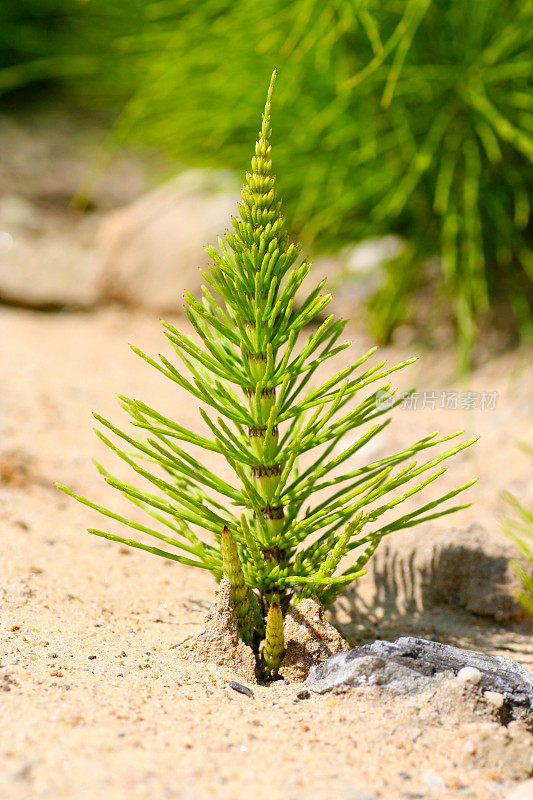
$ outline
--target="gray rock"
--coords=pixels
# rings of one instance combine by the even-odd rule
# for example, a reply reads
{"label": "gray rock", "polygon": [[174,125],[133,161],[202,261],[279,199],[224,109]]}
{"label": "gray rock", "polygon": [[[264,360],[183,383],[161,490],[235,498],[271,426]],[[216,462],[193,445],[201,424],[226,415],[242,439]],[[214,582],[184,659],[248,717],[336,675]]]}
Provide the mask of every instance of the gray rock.
{"label": "gray rock", "polygon": [[322,694],[343,685],[361,685],[366,684],[385,685],[394,690],[405,692],[422,690],[434,684],[447,675],[456,675],[466,667],[472,667],[480,672],[479,686],[485,691],[501,693],[507,705],[531,709],[533,705],[533,676],[523,667],[509,658],[489,655],[414,637],[402,637],[392,642],[378,640],[369,645],[364,645],[349,651],[336,654],[323,663],[312,668],[307,681],[307,689]]}
{"label": "gray rock", "polygon": [[230,217],[237,214],[237,203],[240,197],[232,174],[224,171],[191,170],[181,174],[124,208],[110,213],[103,221],[98,234],[98,246],[104,265],[101,289],[102,298],[147,307],[160,312],[177,311],[184,291],[197,292],[204,280],[199,272],[199,267],[207,268],[209,261],[204,248],[215,243],[222,232],[230,227]]}
{"label": "gray rock", "polygon": [[[423,675],[406,666],[387,660],[379,656],[363,655],[350,661],[349,670],[344,673],[343,680],[335,686],[344,685],[386,686],[397,692],[406,694],[431,688],[434,683],[434,679]],[[330,689],[324,689],[316,680],[313,685],[307,684],[312,691],[322,693]]]}

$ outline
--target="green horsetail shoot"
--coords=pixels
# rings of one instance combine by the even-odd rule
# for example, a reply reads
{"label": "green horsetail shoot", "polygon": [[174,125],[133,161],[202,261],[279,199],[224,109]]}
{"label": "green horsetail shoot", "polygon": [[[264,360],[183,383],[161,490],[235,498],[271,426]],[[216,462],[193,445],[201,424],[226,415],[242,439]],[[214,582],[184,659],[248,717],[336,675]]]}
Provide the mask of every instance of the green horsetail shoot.
{"label": "green horsetail shoot", "polygon": [[[290,607],[311,595],[328,607],[349,583],[363,575],[367,562],[384,536],[466,507],[447,503],[471,485],[472,481],[402,513],[395,510],[447,470],[443,463],[475,440],[457,442],[425,460],[424,452],[459,435],[427,435],[403,450],[361,465],[362,448],[380,435],[391,420],[390,410],[400,403],[385,378],[415,359],[387,368],[384,361],[368,366],[371,350],[318,385],[311,381],[323,363],[343,352],[351,343],[341,342],[345,321],[324,314],[332,296],[323,293],[324,279],[302,299],[299,292],[312,266],[300,257],[300,246],[290,242],[276,195],[271,156],[271,100],[275,73],[269,88],[261,128],[232,229],[207,251],[210,260],[200,298],[185,294],[185,313],[197,337],[189,337],[172,325],[164,322],[166,335],[180,361],[152,357],[133,347],[135,353],[196,400],[209,435],[200,435],[139,400],[121,396],[122,407],[130,416],[134,429],[126,432],[96,413],[99,438],[150,487],[121,481],[98,464],[105,481],[150,517],[145,525],[104,508],[64,487],[64,491],[107,517],[156,540],[158,546],[91,527],[91,533],[191,566],[209,570],[218,582],[226,574],[231,584],[236,619],[242,640],[252,647],[267,676],[276,676],[284,654],[283,619]],[[236,480],[222,478],[231,469]],[[392,402],[380,403],[384,391]],[[222,469],[208,467],[218,459]],[[348,462],[358,453],[358,466]]]}

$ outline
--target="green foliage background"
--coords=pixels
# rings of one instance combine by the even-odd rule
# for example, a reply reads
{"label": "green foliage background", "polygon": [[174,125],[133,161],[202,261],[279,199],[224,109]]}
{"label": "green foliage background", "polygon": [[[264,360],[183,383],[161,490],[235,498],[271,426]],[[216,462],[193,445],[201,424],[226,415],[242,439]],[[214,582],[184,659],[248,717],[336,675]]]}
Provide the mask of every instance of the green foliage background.
{"label": "green foliage background", "polygon": [[[518,599],[529,613],[533,615],[533,509],[526,508],[518,499],[508,492],[504,492],[503,496],[510,506],[513,512],[513,516],[505,516],[503,523],[503,529],[511,539],[515,542],[522,554],[528,561],[530,565],[529,570],[525,569],[522,563],[516,560],[512,563],[522,582],[522,588],[518,595]],[[533,458],[533,447],[521,443],[521,448]]]}
{"label": "green foliage background", "polygon": [[360,239],[393,232],[402,235],[407,246],[387,267],[387,278],[371,303],[374,333],[383,342],[407,313],[409,298],[424,279],[424,263],[432,256],[441,255],[440,284],[456,319],[462,364],[466,364],[477,333],[477,323],[486,319],[491,308],[508,307],[521,333],[530,331],[533,305],[533,240],[529,206],[533,172],[533,97],[531,93],[533,21],[532,0],[293,0],[225,0],[137,2],[90,0],[84,3],[73,3],[61,53],[72,53],[73,88],[86,99],[123,108],[116,127],[116,136],[165,149],[183,163],[241,168],[253,138],[255,109],[260,105],[265,80],[274,66],[279,73],[274,145],[280,188],[291,229],[319,249],[335,249]]}

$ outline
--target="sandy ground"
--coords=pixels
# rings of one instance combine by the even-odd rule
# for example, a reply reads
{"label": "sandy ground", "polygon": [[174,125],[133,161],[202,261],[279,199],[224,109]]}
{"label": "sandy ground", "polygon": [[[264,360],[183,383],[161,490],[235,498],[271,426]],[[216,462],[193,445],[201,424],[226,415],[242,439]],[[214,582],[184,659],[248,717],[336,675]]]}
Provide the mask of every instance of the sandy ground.
{"label": "sandy ground", "polygon": [[[463,704],[448,709],[436,708],[424,694],[405,699],[386,696],[375,689],[298,701],[299,685],[254,686],[254,699],[234,693],[227,684],[235,676],[208,665],[198,665],[177,659],[175,645],[197,631],[216,588],[212,576],[89,536],[85,528],[103,519],[53,489],[56,479],[120,511],[128,507],[98,476],[89,459],[95,457],[114,467],[113,461],[92,433],[90,411],[97,410],[117,421],[124,418],[115,401],[118,392],[141,398],[200,430],[198,409],[174,387],[159,379],[128,350],[129,341],[152,353],[167,349],[157,319],[110,308],[91,314],[41,314],[2,307],[0,314],[1,375],[0,578],[1,639],[0,700],[0,796],[8,798],[218,798],[371,800],[375,798],[470,798],[498,800],[533,771],[531,738],[519,722],[503,728],[488,711]],[[445,489],[478,474],[481,482],[468,494],[474,505],[454,520],[456,526],[480,521],[497,538],[504,487],[531,500],[530,466],[527,457],[516,448],[516,438],[533,441],[533,363],[531,351],[521,350],[486,363],[461,388],[453,377],[453,357],[444,353],[427,355],[396,382],[404,390],[416,384],[421,391],[463,390],[499,392],[494,411],[401,410],[371,456],[390,450],[439,427],[443,433],[460,428],[482,436],[476,448],[461,456],[442,482]],[[529,664],[531,639],[524,627],[505,628],[445,609],[434,609],[431,615],[449,630],[456,624],[462,641],[490,651],[504,651]],[[386,628],[387,635],[432,630],[427,615],[422,620],[405,616]],[[354,627],[354,637],[372,638],[371,617]],[[356,331],[354,349],[358,354],[367,343]],[[398,348],[385,354],[392,361],[407,355]]]}

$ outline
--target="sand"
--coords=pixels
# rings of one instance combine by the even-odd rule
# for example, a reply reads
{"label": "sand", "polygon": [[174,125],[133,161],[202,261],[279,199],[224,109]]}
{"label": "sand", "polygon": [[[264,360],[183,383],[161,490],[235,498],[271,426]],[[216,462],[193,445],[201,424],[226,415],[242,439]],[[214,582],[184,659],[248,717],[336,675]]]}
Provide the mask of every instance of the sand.
{"label": "sand", "polygon": [[[424,694],[402,699],[375,688],[358,688],[344,694],[298,699],[301,683],[250,684],[253,699],[231,690],[229,680],[245,681],[230,668],[179,658],[180,642],[197,634],[216,592],[212,576],[89,536],[85,529],[104,520],[61,494],[51,485],[57,479],[122,513],[130,508],[95,474],[91,457],[115,465],[91,431],[92,409],[118,420],[124,419],[115,401],[118,392],[143,399],[201,431],[197,408],[175,388],[158,379],[127,350],[129,341],[154,354],[166,348],[158,321],[146,315],[110,309],[84,314],[42,314],[2,307],[0,314],[2,392],[0,396],[0,611],[1,615],[0,696],[0,797],[30,800],[79,800],[87,798],[268,799],[360,800],[410,798],[500,800],[533,772],[532,739],[520,723],[502,727],[487,708],[465,700],[439,708]],[[470,389],[500,392],[495,411],[400,411],[379,446],[387,451],[439,427],[444,433],[464,426],[483,437],[475,451],[460,457],[443,480],[446,488],[477,473],[481,482],[469,493],[474,505],[454,520],[454,526],[479,522],[499,537],[500,491],[507,487],[525,499],[531,496],[530,465],[515,443],[517,438],[533,441],[533,361],[530,350],[521,350],[489,361],[470,377]],[[378,618],[372,609],[351,619],[349,601],[334,612],[345,636],[361,642],[380,635],[439,632],[468,646],[503,653],[529,664],[532,637],[519,623],[504,625],[445,607]],[[446,352],[429,355],[398,382],[405,389],[414,384],[425,390],[455,387],[452,356]],[[367,344],[364,335],[355,331],[357,353]],[[385,354],[392,359],[407,355],[398,347]]]}

